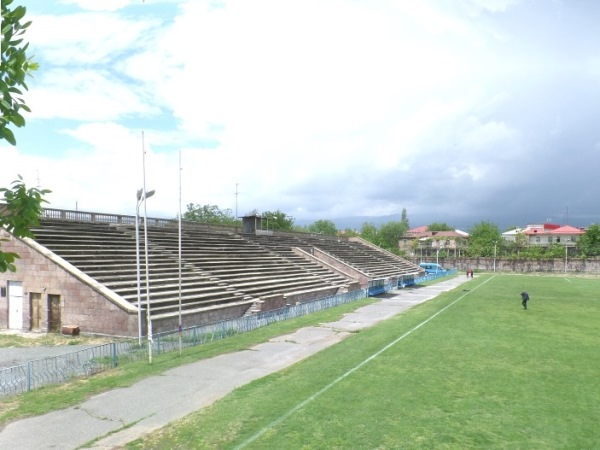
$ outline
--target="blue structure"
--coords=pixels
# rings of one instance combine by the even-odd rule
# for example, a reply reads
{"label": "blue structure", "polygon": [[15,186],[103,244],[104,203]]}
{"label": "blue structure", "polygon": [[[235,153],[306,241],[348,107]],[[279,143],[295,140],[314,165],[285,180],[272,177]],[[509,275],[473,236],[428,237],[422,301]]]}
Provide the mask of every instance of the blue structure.
{"label": "blue structure", "polygon": [[423,262],[418,265],[423,269],[429,274],[442,272],[442,273],[446,272],[440,264],[428,262]]}

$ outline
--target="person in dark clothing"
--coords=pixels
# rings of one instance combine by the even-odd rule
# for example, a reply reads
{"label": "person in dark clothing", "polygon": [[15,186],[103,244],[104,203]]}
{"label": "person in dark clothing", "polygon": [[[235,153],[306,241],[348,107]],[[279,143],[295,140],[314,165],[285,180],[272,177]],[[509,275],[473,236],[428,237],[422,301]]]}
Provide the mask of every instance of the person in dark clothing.
{"label": "person in dark clothing", "polygon": [[527,292],[526,291],[522,291],[521,294],[522,301],[522,305],[525,310],[527,310],[527,304],[529,300],[529,296]]}

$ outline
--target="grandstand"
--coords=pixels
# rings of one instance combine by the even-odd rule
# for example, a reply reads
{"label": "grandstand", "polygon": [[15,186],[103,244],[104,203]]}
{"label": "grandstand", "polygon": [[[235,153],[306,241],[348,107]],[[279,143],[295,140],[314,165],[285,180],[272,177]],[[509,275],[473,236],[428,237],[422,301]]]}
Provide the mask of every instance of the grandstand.
{"label": "grandstand", "polygon": [[66,324],[75,325],[84,332],[124,336],[137,336],[140,325],[146,333],[144,316],[151,315],[154,332],[177,329],[181,313],[183,327],[187,327],[305,302],[386,282],[400,285],[402,280],[419,272],[417,266],[358,239],[337,238],[298,233],[265,232],[257,228],[260,219],[254,216],[245,218],[243,228],[211,226],[184,221],[181,233],[181,260],[179,256],[179,230],[177,221],[148,218],[148,280],[146,276],[144,239],[139,239],[139,255],[136,251],[136,232],[143,235],[143,222],[136,231],[135,217],[117,215],[46,209],[39,225],[32,229],[36,239],[16,239],[3,230],[10,239],[2,250],[19,252],[18,271],[13,274],[0,274],[0,286],[6,285],[5,294],[9,299],[4,323],[0,318],[0,327],[37,331],[52,331]]}

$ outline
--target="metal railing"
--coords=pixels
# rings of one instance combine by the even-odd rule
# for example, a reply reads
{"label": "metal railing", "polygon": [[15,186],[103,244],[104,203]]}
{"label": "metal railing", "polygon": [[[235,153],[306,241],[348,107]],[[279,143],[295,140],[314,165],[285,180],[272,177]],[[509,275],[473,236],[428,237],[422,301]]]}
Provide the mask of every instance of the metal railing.
{"label": "metal railing", "polygon": [[[29,361],[21,365],[0,369],[0,396],[17,394],[33,390],[46,385],[63,383],[78,378],[87,377],[133,361],[148,359],[147,341],[140,346],[137,338],[129,340],[109,343],[53,357]],[[181,339],[182,349],[215,341],[237,334],[254,330],[276,322],[295,318],[358,300],[367,297],[367,289],[360,289],[310,302],[287,306],[279,309],[205,325],[188,328],[181,331]],[[152,353],[159,354],[179,350],[179,340],[180,334],[178,330],[154,335],[152,341]]]}
{"label": "metal railing", "polygon": [[440,278],[456,274],[457,273],[457,269],[451,269],[447,270],[441,271],[437,273],[428,274],[422,277],[416,278],[415,281],[416,284],[420,283],[434,280]]}
{"label": "metal railing", "polygon": [[[292,305],[286,307],[207,325],[194,327],[182,330],[181,335],[183,348],[190,347],[222,339],[237,334],[248,332],[274,323],[299,317],[358,300],[367,297],[367,289],[361,289],[342,294],[339,294],[314,301]],[[178,350],[179,346],[179,331],[172,331],[156,334],[153,338],[153,351],[158,354]]]}

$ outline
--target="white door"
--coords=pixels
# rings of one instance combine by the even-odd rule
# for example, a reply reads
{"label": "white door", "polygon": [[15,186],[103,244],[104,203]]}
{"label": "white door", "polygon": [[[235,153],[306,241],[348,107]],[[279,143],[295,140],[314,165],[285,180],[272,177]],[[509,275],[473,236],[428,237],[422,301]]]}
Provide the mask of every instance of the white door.
{"label": "white door", "polygon": [[22,282],[8,281],[8,303],[9,307],[8,328],[20,330],[23,328],[23,293]]}

